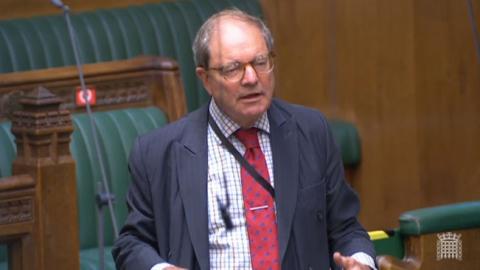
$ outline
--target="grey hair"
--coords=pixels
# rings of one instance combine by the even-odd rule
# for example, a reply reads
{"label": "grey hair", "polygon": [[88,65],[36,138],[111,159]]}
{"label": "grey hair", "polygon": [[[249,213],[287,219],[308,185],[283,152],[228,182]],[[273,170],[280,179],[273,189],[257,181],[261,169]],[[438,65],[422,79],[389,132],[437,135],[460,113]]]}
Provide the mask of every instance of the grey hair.
{"label": "grey hair", "polygon": [[210,54],[209,47],[212,34],[216,27],[218,20],[223,17],[231,17],[257,26],[263,36],[269,52],[273,52],[274,41],[271,32],[263,21],[259,18],[248,14],[236,8],[232,9],[227,9],[214,14],[205,21],[198,31],[193,42],[192,47],[195,64],[198,67],[208,68],[209,64]]}

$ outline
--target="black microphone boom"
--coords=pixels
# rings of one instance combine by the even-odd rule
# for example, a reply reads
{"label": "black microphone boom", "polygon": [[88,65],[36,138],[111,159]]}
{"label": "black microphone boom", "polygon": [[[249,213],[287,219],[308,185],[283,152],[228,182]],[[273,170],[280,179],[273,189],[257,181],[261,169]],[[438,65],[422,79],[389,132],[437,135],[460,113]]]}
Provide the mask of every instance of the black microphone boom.
{"label": "black microphone boom", "polygon": [[64,5],[65,6],[61,0],[51,0],[51,3],[57,7],[63,9]]}
{"label": "black microphone boom", "polygon": [[104,258],[103,225],[103,214],[102,210],[104,205],[108,205],[111,220],[114,234],[114,238],[118,238],[118,226],[114,215],[113,202],[114,197],[110,192],[107,180],[106,172],[103,160],[101,156],[95,123],[92,114],[89,97],[84,78],[82,66],[77,45],[78,44],[73,27],[70,20],[69,12],[70,8],[60,0],[51,0],[51,3],[57,7],[62,9],[67,26],[76,64],[78,72],[83,97],[85,101],[85,105],[91,128],[95,148],[96,156],[98,160],[102,179],[96,198],[99,220],[99,230],[98,234],[99,242],[99,257],[100,269],[104,269]]}
{"label": "black microphone boom", "polygon": [[480,64],[480,38],[478,32],[473,5],[473,4],[471,0],[467,0],[467,9],[470,22],[472,30],[474,46],[476,50],[477,60]]}

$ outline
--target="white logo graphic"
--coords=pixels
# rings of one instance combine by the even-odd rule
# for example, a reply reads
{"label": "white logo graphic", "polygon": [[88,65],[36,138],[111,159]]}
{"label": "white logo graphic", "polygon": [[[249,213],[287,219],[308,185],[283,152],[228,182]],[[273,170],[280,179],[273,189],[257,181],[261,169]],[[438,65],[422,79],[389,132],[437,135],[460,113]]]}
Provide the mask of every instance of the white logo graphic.
{"label": "white logo graphic", "polygon": [[437,261],[445,259],[455,259],[461,261],[462,259],[462,245],[461,234],[458,234],[450,232],[445,233],[437,234]]}
{"label": "white logo graphic", "polygon": [[82,90],[79,94],[79,99],[82,104],[86,104],[88,100],[89,104],[90,103],[92,99],[93,96],[92,91],[91,89],[86,89],[86,96]]}

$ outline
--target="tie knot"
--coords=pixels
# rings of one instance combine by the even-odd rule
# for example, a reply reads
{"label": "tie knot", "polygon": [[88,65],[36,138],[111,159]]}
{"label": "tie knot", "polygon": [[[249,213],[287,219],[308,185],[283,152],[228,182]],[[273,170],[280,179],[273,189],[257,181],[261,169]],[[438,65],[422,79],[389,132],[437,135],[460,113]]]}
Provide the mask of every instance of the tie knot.
{"label": "tie knot", "polygon": [[259,147],[259,143],[257,134],[258,130],[257,128],[250,128],[248,129],[241,129],[237,130],[235,135],[244,146],[248,149],[254,148],[258,148]]}

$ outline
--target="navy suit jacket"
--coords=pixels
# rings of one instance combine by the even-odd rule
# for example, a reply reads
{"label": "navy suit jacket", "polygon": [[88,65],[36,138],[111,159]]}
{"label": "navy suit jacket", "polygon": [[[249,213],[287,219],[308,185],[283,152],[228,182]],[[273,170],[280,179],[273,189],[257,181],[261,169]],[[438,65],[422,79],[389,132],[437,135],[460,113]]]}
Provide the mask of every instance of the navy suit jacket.
{"label": "navy suit jacket", "polygon": [[[207,187],[208,160],[207,153],[207,130],[208,106],[206,105],[178,121],[140,137],[136,141],[131,152],[129,166],[133,179],[126,199],[130,212],[112,251],[118,269],[140,270],[149,269],[155,264],[166,261],[172,264],[190,269],[209,269],[209,253]],[[280,255],[283,269],[337,269],[331,256],[335,250],[347,255],[362,251],[375,258],[374,250],[368,235],[358,222],[359,201],[356,195],[345,181],[341,156],[323,115],[317,111],[274,99],[268,111],[275,183],[277,218]]]}

